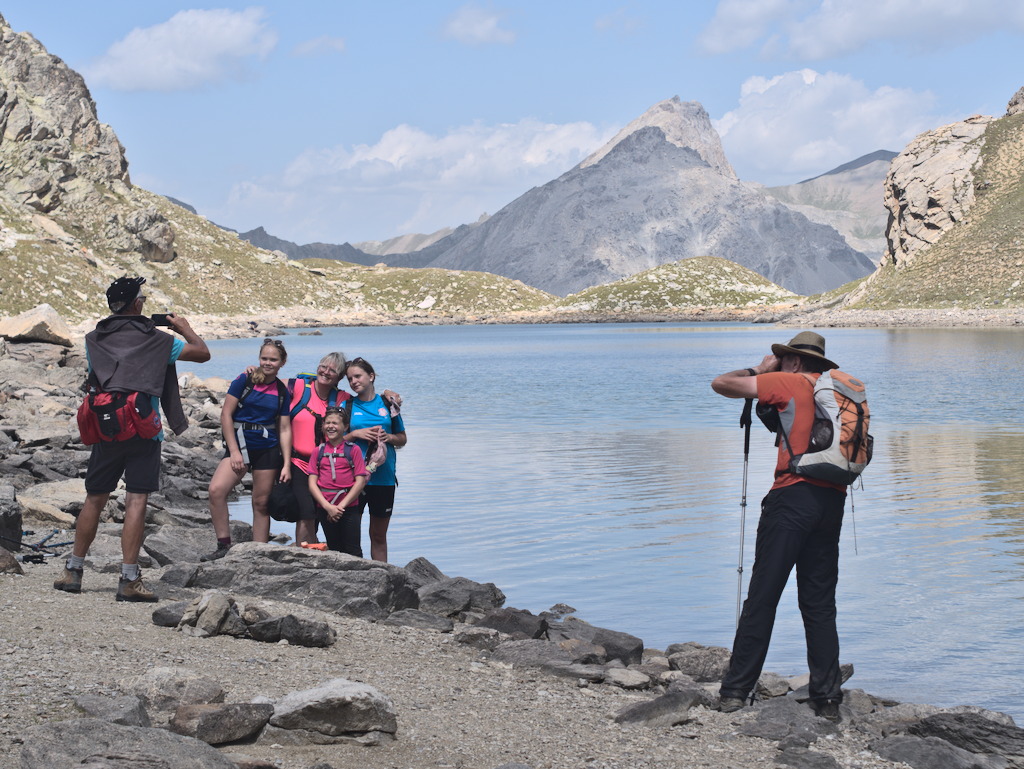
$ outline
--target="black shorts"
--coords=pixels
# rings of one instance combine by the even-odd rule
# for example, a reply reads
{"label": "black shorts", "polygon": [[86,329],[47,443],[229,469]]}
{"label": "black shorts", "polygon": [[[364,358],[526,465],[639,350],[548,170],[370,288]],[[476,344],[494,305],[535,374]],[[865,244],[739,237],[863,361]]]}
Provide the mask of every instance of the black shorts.
{"label": "black shorts", "polygon": [[385,518],[392,517],[396,486],[377,486],[365,486],[359,501],[360,511],[364,507],[368,508],[368,512],[371,517]]}
{"label": "black shorts", "polygon": [[298,504],[298,515],[300,520],[317,520],[316,510],[317,506],[309,490],[308,475],[299,467],[293,463],[291,468],[292,472],[292,485],[296,500]]}
{"label": "black shorts", "polygon": [[[264,449],[248,449],[249,462],[247,466],[250,471],[262,470],[281,469],[283,466],[283,454],[279,445],[273,447]],[[224,458],[230,457],[230,451],[225,448]]]}
{"label": "black shorts", "polygon": [[148,494],[159,490],[161,466],[161,442],[153,439],[144,439],[136,436],[124,441],[104,442],[93,444],[85,478],[85,487],[88,494],[109,494],[115,490],[120,479],[124,475],[127,491],[133,493]]}

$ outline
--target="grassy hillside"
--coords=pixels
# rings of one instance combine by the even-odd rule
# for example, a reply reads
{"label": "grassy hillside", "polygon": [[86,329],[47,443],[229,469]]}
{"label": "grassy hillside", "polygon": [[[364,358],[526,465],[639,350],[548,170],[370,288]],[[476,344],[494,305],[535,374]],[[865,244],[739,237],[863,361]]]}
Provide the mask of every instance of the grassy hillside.
{"label": "grassy hillside", "polygon": [[611,283],[590,288],[562,299],[557,304],[558,308],[586,312],[654,312],[681,309],[766,306],[798,300],[796,295],[772,283],[762,276],[733,262],[716,257],[695,257],[660,266]]}
{"label": "grassy hillside", "polygon": [[882,309],[904,307],[933,308],[987,308],[1024,306],[1024,121],[1024,114],[995,120],[988,128],[975,181],[976,202],[965,220],[952,228],[934,245],[916,255],[913,261],[900,269],[887,264],[866,283],[851,307]]}

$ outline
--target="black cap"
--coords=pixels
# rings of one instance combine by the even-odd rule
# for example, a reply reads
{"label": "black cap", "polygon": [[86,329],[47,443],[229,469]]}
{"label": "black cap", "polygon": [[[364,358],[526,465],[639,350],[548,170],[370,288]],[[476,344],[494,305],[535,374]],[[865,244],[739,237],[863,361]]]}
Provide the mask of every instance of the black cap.
{"label": "black cap", "polygon": [[117,279],[107,288],[106,295],[109,309],[113,312],[118,313],[128,308],[140,293],[141,287],[146,281],[145,277],[130,278],[126,276]]}

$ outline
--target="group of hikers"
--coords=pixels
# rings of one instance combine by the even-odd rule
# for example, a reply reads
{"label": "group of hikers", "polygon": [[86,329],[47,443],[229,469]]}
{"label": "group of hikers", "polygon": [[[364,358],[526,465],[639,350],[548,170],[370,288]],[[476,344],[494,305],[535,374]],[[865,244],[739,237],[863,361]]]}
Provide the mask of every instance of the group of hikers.
{"label": "group of hikers", "polygon": [[[376,393],[374,367],[361,356],[347,362],[342,352],[330,352],[320,360],[315,375],[302,375],[284,383],[279,375],[288,358],[282,341],[266,337],[259,348],[259,365],[249,367],[232,382],[222,405],[221,420],[225,451],[209,485],[210,510],[217,541],[217,550],[203,557],[204,562],[225,556],[232,544],[228,515],[228,496],[248,471],[252,473],[253,540],[266,543],[270,537],[269,499],[276,483],[290,484],[296,509],[295,543],[318,544],[318,529],[322,527],[328,548],[361,557],[361,523],[364,511],[369,511],[370,558],[387,562],[387,536],[396,490],[396,449],[406,445],[407,436],[400,411],[401,397],[395,392]],[[343,377],[347,379],[353,395],[338,388]]]}
{"label": "group of hikers", "polygon": [[[806,330],[786,344],[776,344],[757,366],[724,373],[712,382],[713,391],[730,398],[746,399],[748,442],[750,404],[757,398],[759,415],[779,436],[774,485],[762,502],[749,590],[738,620],[729,668],[721,684],[719,709],[734,712],[751,700],[767,654],[778,602],[794,567],[808,653],[810,702],[817,715],[839,721],[842,696],[835,598],[838,575],[839,540],[847,487],[871,458],[863,384],[843,373],[825,355],[825,338]],[[360,556],[361,514],[369,509],[371,558],[387,561],[387,533],[395,496],[395,449],[407,443],[398,394],[376,392],[374,367],[361,357],[348,361],[337,351],[323,356],[314,375],[301,375],[284,384],[279,375],[288,358],[283,343],[267,337],[259,348],[259,361],[232,381],[220,413],[226,449],[209,485],[210,510],[218,548],[203,560],[219,559],[232,547],[226,498],[248,471],[252,473],[253,538],[261,542],[269,540],[268,500],[277,483],[290,483],[297,501],[296,543],[314,543],[322,526],[328,548]],[[106,391],[134,392],[165,412],[168,426],[178,435],[187,427],[180,403],[175,361],[208,361],[210,351],[185,318],[170,313],[165,322],[181,339],[158,330],[152,319],[142,315],[144,277],[115,280],[106,292],[110,314],[86,338],[91,394],[78,412],[81,430],[86,406]],[[77,521],[74,548],[53,588],[73,593],[81,592],[83,565],[107,499],[124,475],[126,491],[118,601],[155,601],[158,597],[144,584],[138,566],[148,494],[159,489],[161,429],[151,436],[140,427],[137,435],[94,442],[85,481],[86,500]],[[820,446],[821,422],[831,419],[835,428]],[[352,395],[338,388],[346,376]],[[852,453],[846,442],[855,437]]]}
{"label": "group of hikers", "polygon": [[[288,359],[283,342],[266,337],[259,348],[258,365],[250,366],[231,383],[220,410],[225,452],[209,483],[209,506],[217,547],[201,559],[208,562],[225,556],[232,545],[228,516],[228,496],[247,473],[252,473],[253,540],[266,543],[270,538],[269,497],[275,484],[288,484],[294,497],[297,543],[318,544],[318,531],[322,527],[327,548],[362,557],[361,520],[368,509],[371,559],[388,561],[387,535],[396,489],[396,450],[407,442],[398,393],[376,391],[374,366],[361,357],[348,361],[340,351],[323,356],[315,374],[300,375],[286,384],[278,375]],[[122,566],[116,597],[117,601],[154,602],[159,597],[144,583],[138,563],[143,539],[148,496],[160,488],[161,444],[164,438],[161,408],[171,431],[179,435],[187,426],[178,387],[176,361],[204,362],[210,359],[209,348],[184,317],[175,314],[143,316],[145,277],[122,277],[111,283],[105,295],[111,314],[86,336],[87,394],[78,415],[81,436],[94,436],[85,479],[86,500],[76,520],[74,548],[53,588],[74,594],[81,591],[84,563],[107,501],[123,476],[125,483],[125,516],[122,531]],[[158,329],[157,321],[176,332],[181,338]],[[353,395],[338,387],[346,377]]]}

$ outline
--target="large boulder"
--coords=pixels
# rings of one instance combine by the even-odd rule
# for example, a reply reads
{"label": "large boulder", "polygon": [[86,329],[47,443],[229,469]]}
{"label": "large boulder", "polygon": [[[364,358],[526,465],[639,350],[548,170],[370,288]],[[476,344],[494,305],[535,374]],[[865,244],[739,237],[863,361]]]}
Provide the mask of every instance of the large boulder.
{"label": "large boulder", "polygon": [[135,769],[237,769],[236,764],[205,743],[191,737],[182,736],[160,729],[117,725],[97,718],[81,718],[30,727],[21,735],[24,741],[21,757],[21,769],[71,769],[75,767],[131,767]]}
{"label": "large boulder", "polygon": [[405,572],[399,567],[331,551],[323,552],[264,543],[246,542],[235,545],[226,556],[216,561],[167,569],[160,579],[181,587],[214,588],[242,594],[295,602],[308,607],[334,612],[354,598],[369,598],[388,611],[417,607],[417,594],[407,586]]}
{"label": "large boulder", "polygon": [[281,742],[283,732],[290,732],[295,740],[323,744],[345,741],[365,734],[394,735],[397,731],[397,715],[390,699],[372,686],[337,677],[310,689],[290,693],[276,703],[270,725],[262,738]]}
{"label": "large boulder", "polygon": [[553,641],[572,639],[579,639],[604,648],[609,659],[619,659],[625,665],[639,664],[642,660],[644,646],[642,639],[627,633],[612,630],[595,626],[575,617],[570,617],[559,623],[550,623],[547,637]]}
{"label": "large boulder", "polygon": [[424,611],[446,617],[460,618],[470,611],[487,612],[504,604],[505,596],[493,583],[479,583],[463,577],[456,577],[427,584],[418,590],[419,608]]}
{"label": "large boulder", "polygon": [[195,671],[179,668],[157,667],[152,668],[136,678],[129,686],[132,693],[139,697],[148,709],[160,711],[175,711],[180,705],[191,704],[206,704],[223,702],[225,695],[223,688],[217,683]]}
{"label": "large boulder", "polygon": [[71,330],[50,304],[43,304],[16,316],[0,319],[0,336],[13,342],[39,342],[72,347]]}

